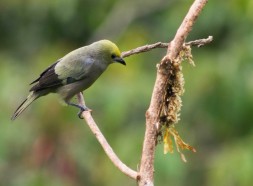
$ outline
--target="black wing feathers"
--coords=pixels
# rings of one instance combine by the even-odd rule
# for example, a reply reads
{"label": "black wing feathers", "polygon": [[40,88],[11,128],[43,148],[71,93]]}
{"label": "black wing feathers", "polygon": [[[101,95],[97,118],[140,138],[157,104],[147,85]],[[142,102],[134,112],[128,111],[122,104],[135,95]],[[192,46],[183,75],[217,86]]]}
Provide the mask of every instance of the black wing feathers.
{"label": "black wing feathers", "polygon": [[54,68],[56,65],[60,60],[57,61],[46,69],[39,75],[41,76],[37,78],[37,79],[30,83],[30,85],[31,85],[39,81],[44,74],[45,74],[50,70],[54,69]]}
{"label": "black wing feathers", "polygon": [[60,60],[59,60],[50,66],[40,74],[40,77],[33,81],[31,84],[37,83],[37,84],[33,86],[30,90],[31,91],[37,91],[42,90],[48,88],[56,87],[60,85],[62,85],[62,80],[58,79],[58,75],[56,74],[54,69],[56,65]]}

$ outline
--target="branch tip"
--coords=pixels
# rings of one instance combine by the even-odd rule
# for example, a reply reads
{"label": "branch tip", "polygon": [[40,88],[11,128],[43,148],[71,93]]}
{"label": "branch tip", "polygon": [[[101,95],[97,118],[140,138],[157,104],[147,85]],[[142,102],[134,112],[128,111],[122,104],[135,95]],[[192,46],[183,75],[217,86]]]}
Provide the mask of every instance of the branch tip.
{"label": "branch tip", "polygon": [[[132,55],[133,55],[150,51],[157,48],[168,48],[170,44],[171,43],[156,42],[158,43],[150,44],[149,44],[135,48],[136,49],[130,49],[132,50],[122,52],[121,56],[124,58],[128,57]],[[200,47],[205,45],[208,44],[213,41],[213,36],[208,36],[208,38],[200,39],[184,43],[185,45],[190,46],[195,46]]]}

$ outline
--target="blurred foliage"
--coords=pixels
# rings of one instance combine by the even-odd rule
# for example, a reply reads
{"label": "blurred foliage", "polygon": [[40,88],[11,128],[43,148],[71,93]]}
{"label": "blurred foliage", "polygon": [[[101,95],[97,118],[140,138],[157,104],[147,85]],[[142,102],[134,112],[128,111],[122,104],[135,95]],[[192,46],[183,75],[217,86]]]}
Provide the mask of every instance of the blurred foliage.
{"label": "blurred foliage", "polygon": [[[17,186],[44,186],[115,185],[127,186],[136,184],[113,166],[84,122],[77,118],[75,108],[61,106],[54,94],[37,100],[16,122],[10,122],[10,117],[18,105],[28,94],[29,84],[46,67],[71,50],[102,38],[112,39],[124,51],[149,43],[171,40],[192,2],[184,0],[177,1],[153,0],[108,1],[78,0],[1,0],[0,5],[0,73],[1,82],[0,101],[1,106],[0,119],[1,124],[0,137],[0,185]],[[208,3],[195,25],[188,39],[197,39],[213,35],[214,43],[201,48],[193,48],[194,61],[198,65],[194,68],[188,64],[182,65],[186,83],[180,122],[177,126],[182,138],[197,149],[197,153],[185,152],[188,162],[183,164],[178,153],[164,155],[162,144],[157,147],[155,163],[155,185],[203,185],[246,186],[253,182],[251,160],[253,156],[252,146],[253,130],[252,124],[253,98],[253,2],[249,0],[233,0],[229,2],[214,0]],[[92,87],[85,92],[86,103],[92,109],[94,117],[117,154],[130,167],[137,169],[141,154],[145,125],[145,112],[148,107],[156,74],[156,65],[167,51],[162,49],[156,50],[127,58],[127,66],[112,65]]]}

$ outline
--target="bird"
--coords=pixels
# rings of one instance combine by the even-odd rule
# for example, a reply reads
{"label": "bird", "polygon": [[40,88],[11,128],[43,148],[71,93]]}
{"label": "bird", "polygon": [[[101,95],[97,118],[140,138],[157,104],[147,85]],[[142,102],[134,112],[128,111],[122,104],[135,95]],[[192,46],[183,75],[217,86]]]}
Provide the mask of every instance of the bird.
{"label": "bird", "polygon": [[63,57],[59,59],[54,63],[43,71],[38,78],[31,82],[32,86],[29,91],[30,92],[26,99],[25,99],[15,111],[10,120],[15,120],[31,103],[37,99],[50,93],[54,93],[58,94],[63,101],[68,105],[76,107],[81,110],[78,114],[79,118],[82,118],[81,113],[86,110],[90,110],[84,104],[84,106],[71,102],[71,98],[72,98],[77,94],[85,90],[91,86],[107,68],[110,64],[115,63],[119,63],[126,66],[126,63],[122,57],[119,49],[116,44],[108,40],[100,40],[89,45],[74,50],[67,54]]}

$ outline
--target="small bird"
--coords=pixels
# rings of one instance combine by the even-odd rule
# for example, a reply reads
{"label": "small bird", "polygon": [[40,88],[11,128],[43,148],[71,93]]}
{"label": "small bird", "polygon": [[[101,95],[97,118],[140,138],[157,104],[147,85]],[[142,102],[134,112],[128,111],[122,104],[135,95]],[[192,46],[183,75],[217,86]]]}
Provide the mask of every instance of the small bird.
{"label": "small bird", "polygon": [[46,95],[50,93],[56,93],[60,95],[60,96],[66,104],[76,107],[80,109],[78,116],[81,118],[82,111],[89,110],[86,106],[83,106],[70,102],[71,98],[80,92],[90,87],[106,69],[110,64],[117,62],[126,65],[126,64],[122,57],[119,48],[112,42],[108,40],[101,40],[91,44],[77,49],[69,53],[62,58],[58,60],[53,64],[43,71],[37,79],[33,81],[30,85],[34,84],[31,88],[28,96],[21,104],[16,110],[10,120],[15,120],[31,103],[40,97]]}

